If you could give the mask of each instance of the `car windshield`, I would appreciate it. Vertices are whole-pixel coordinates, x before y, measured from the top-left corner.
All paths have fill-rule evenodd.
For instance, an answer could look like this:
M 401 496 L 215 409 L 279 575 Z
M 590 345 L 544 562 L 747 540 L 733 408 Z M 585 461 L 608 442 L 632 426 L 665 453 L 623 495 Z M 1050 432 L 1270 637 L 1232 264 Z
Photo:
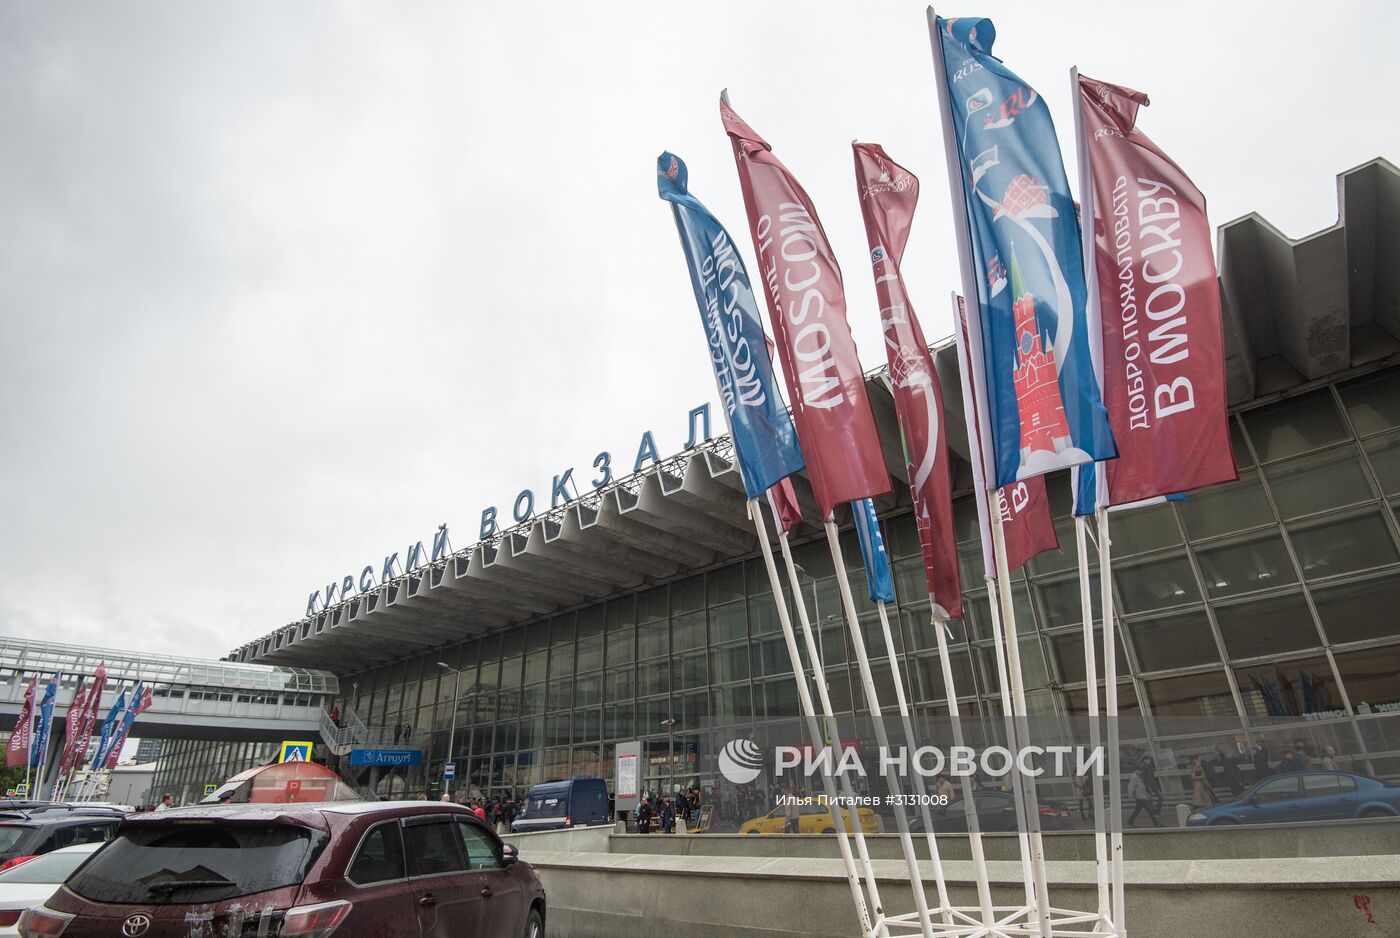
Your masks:
M 70 889 L 90 901 L 141 904 L 189 904 L 214 902 L 300 884 L 324 835 L 302 827 L 280 824 L 214 823 L 194 825 L 168 824 L 135 826 L 122 832 L 67 884 Z
M 19 825 L 6 824 L 0 826 L 0 852 L 12 850 L 20 841 L 30 828 Z
M 89 851 L 59 851 L 40 856 L 0 872 L 0 884 L 61 884 L 86 860 L 93 854 Z
M 568 803 L 567 798 L 556 795 L 548 795 L 546 796 L 532 796 L 528 798 L 527 811 L 525 812 L 530 818 L 547 817 L 561 817 L 566 815 L 568 811 Z

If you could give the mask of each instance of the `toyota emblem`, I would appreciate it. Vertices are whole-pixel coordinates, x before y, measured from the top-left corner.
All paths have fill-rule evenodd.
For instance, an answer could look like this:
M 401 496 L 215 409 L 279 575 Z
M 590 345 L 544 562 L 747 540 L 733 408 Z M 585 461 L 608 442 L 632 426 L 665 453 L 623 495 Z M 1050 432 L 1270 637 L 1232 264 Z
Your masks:
M 121 930 L 122 934 L 128 938 L 137 938 L 147 932 L 151 925 L 151 917 L 144 913 L 138 913 L 130 916 L 124 921 Z

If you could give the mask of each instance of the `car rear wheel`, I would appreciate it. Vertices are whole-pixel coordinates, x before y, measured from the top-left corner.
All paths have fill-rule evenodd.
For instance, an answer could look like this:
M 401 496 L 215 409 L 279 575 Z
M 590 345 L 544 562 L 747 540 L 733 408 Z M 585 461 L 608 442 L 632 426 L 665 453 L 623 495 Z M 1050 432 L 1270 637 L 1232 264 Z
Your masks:
M 830 827 L 826 827 L 820 832 L 823 834 L 832 834 L 836 833 L 835 829 Z
M 537 908 L 532 908 L 527 919 L 524 932 L 524 938 L 544 938 L 544 924 L 542 916 Z
M 1365 819 L 1384 818 L 1395 817 L 1391 813 L 1377 808 L 1373 808 L 1362 812 L 1359 816 Z
M 1239 826 L 1241 822 L 1236 819 L 1227 817 L 1213 819 L 1209 826 Z

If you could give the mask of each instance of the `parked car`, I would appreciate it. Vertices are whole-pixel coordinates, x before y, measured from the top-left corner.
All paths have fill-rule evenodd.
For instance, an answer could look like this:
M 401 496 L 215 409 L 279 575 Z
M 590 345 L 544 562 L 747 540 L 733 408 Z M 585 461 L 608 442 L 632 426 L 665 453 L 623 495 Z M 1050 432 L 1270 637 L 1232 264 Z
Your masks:
M 57 849 L 84 843 L 102 843 L 112 839 L 123 817 L 113 812 L 86 812 L 46 811 L 41 813 L 13 812 L 0 814 L 0 870 L 20 859 L 45 854 Z
M 0 936 L 18 935 L 17 923 L 24 910 L 43 904 L 72 873 L 96 851 L 103 846 L 103 842 L 90 842 L 55 850 L 0 872 Z
M 841 813 L 839 822 L 837 812 L 831 806 L 818 803 L 804 803 L 799 806 L 799 834 L 836 833 L 838 823 L 845 824 L 849 817 L 849 808 L 839 809 Z M 785 831 L 787 807 L 780 805 L 768 813 L 744 822 L 739 828 L 740 834 L 777 834 Z M 880 829 L 879 819 L 874 810 L 867 807 L 857 807 L 856 812 L 863 833 L 878 833 Z
M 520 833 L 608 823 L 608 797 L 605 780 L 598 778 L 581 778 L 535 785 L 529 790 L 521 811 L 511 825 L 511 832 Z
M 15 815 L 31 816 L 35 814 L 55 812 L 97 814 L 122 814 L 134 812 L 134 807 L 103 802 L 65 802 L 43 801 L 17 802 L 13 801 L 0 801 L 0 818 Z
M 1400 816 L 1400 787 L 1368 776 L 1342 772 L 1316 772 L 1310 771 L 1272 776 L 1254 785 L 1238 800 L 1198 810 L 1189 815 L 1187 823 L 1190 827 L 1387 817 Z
M 311 804 L 245 804 L 192 807 L 128 816 L 111 842 L 82 867 L 41 907 L 23 913 L 18 933 L 25 938 L 111 938 L 123 935 L 157 938 L 221 938 L 227 934 L 364 938 L 410 934 L 433 938 L 456 938 L 468 935 L 489 938 L 542 938 L 546 917 L 545 894 L 536 873 L 465 806 L 427 802 L 338 802 Z

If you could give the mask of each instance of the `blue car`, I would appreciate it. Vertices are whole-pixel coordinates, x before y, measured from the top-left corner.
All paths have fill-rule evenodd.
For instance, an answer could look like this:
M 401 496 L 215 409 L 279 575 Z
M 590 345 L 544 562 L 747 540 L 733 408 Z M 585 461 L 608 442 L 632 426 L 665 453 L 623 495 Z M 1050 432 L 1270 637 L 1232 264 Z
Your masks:
M 1192 827 L 1387 817 L 1400 816 L 1400 788 L 1371 777 L 1343 772 L 1325 771 L 1309 771 L 1272 776 L 1253 786 L 1239 800 L 1199 810 L 1189 816 L 1187 824 Z

